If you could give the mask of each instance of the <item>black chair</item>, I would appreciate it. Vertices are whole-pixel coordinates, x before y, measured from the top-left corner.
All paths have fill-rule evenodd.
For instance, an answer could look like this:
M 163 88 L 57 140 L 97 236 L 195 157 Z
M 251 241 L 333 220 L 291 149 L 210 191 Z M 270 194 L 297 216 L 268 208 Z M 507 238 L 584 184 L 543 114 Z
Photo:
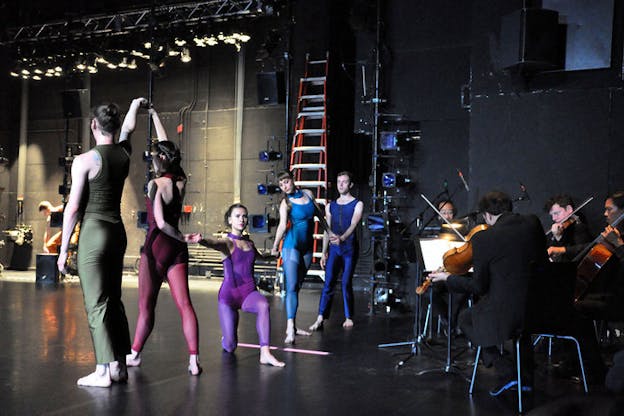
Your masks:
M 522 410 L 522 393 L 526 386 L 522 386 L 520 344 L 523 337 L 537 336 L 552 339 L 566 339 L 574 342 L 576 346 L 585 394 L 588 390 L 584 365 L 579 340 L 563 330 L 569 322 L 575 315 L 573 304 L 574 300 L 574 287 L 576 275 L 576 265 L 572 263 L 549 263 L 535 268 L 535 272 L 529 283 L 525 321 L 525 327 L 518 336 L 513 338 L 513 342 L 516 348 L 516 359 L 518 402 L 518 407 L 520 414 Z M 473 394 L 481 348 L 478 345 L 469 391 L 469 395 Z

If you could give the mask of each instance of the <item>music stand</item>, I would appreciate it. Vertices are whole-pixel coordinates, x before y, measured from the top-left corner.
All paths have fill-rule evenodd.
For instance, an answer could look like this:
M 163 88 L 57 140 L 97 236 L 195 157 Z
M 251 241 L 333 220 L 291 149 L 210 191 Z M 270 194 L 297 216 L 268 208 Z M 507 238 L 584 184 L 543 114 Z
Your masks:
M 416 265 L 417 286 L 422 285 L 423 274 L 420 270 L 430 271 L 437 270 L 443 266 L 443 254 L 454 247 L 462 246 L 463 242 L 440 238 L 421 238 L 416 245 L 417 260 Z M 431 317 L 431 301 L 429 304 L 424 327 L 421 332 L 421 296 L 417 296 L 416 304 L 415 317 L 413 328 L 413 336 L 411 341 L 379 344 L 377 348 L 384 348 L 410 345 L 411 349 L 408 357 L 398 362 L 395 368 L 401 368 L 409 359 L 418 354 L 418 349 L 423 341 L 428 323 Z
M 421 248 L 423 255 L 423 259 L 427 259 L 429 263 L 425 260 L 425 267 L 430 270 L 436 270 L 443 265 L 443 254 L 452 248 L 460 246 L 465 243 L 461 241 L 453 241 L 439 238 L 428 241 L 421 241 Z M 451 343 L 452 335 L 451 331 L 452 311 L 452 294 L 449 290 L 448 295 L 447 318 L 447 352 L 445 365 L 441 368 L 437 367 L 423 370 L 416 374 L 421 375 L 438 371 L 456 374 L 462 376 L 469 382 L 469 378 L 465 377 L 461 370 L 452 364 L 451 353 Z

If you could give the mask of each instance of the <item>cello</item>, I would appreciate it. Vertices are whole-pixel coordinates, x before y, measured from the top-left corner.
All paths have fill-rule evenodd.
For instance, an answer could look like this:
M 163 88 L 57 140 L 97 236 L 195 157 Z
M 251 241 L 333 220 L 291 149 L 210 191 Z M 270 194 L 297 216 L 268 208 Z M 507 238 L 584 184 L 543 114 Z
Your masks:
M 586 295 L 590 288 L 591 284 L 609 260 L 614 255 L 613 250 L 605 240 L 601 233 L 580 253 L 573 259 L 573 263 L 580 260 L 577 267 L 576 286 L 575 284 L 574 301 L 576 302 L 580 301 Z M 610 225 L 615 228 L 624 218 L 624 213 L 623 213 Z

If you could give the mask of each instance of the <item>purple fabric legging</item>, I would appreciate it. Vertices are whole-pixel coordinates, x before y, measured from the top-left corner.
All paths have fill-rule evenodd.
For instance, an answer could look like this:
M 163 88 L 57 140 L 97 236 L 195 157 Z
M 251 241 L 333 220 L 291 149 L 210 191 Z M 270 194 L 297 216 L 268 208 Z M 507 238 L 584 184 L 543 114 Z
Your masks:
M 266 298 L 255 289 L 247 295 L 242 303 L 241 308 L 244 312 L 254 313 L 257 314 L 256 325 L 260 346 L 268 346 L 270 338 L 270 311 L 269 304 Z M 218 310 L 220 323 L 223 337 L 222 342 L 223 349 L 228 352 L 232 352 L 236 349 L 238 341 L 237 332 L 239 317 L 237 305 L 231 305 L 223 302 L 219 302 Z
M 132 349 L 136 351 L 141 351 L 154 326 L 154 318 L 156 305 L 159 292 L 163 280 L 155 273 L 150 273 L 150 267 L 147 257 L 144 253 L 141 257 L 139 272 L 139 311 Z M 168 269 L 166 277 L 170 288 L 171 294 L 182 319 L 183 332 L 187 343 L 189 354 L 198 354 L 198 325 L 196 315 L 190 297 L 188 283 L 188 263 L 178 263 Z

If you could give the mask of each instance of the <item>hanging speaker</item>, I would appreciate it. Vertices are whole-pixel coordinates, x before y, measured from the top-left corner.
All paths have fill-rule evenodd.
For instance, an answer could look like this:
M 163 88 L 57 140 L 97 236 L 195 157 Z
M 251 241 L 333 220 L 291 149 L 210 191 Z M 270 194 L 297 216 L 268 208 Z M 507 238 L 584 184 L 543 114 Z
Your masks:
M 285 91 L 284 72 L 259 72 L 257 76 L 258 104 L 283 104 L 285 101 Z
M 506 69 L 517 68 L 536 71 L 562 69 L 564 61 L 565 33 L 564 26 L 560 25 L 557 11 L 544 9 L 521 9 L 501 18 L 499 69 Z
M 87 117 L 89 113 L 89 97 L 87 89 L 76 89 L 72 90 L 68 90 L 62 91 L 62 106 L 64 118 L 78 118 Z

